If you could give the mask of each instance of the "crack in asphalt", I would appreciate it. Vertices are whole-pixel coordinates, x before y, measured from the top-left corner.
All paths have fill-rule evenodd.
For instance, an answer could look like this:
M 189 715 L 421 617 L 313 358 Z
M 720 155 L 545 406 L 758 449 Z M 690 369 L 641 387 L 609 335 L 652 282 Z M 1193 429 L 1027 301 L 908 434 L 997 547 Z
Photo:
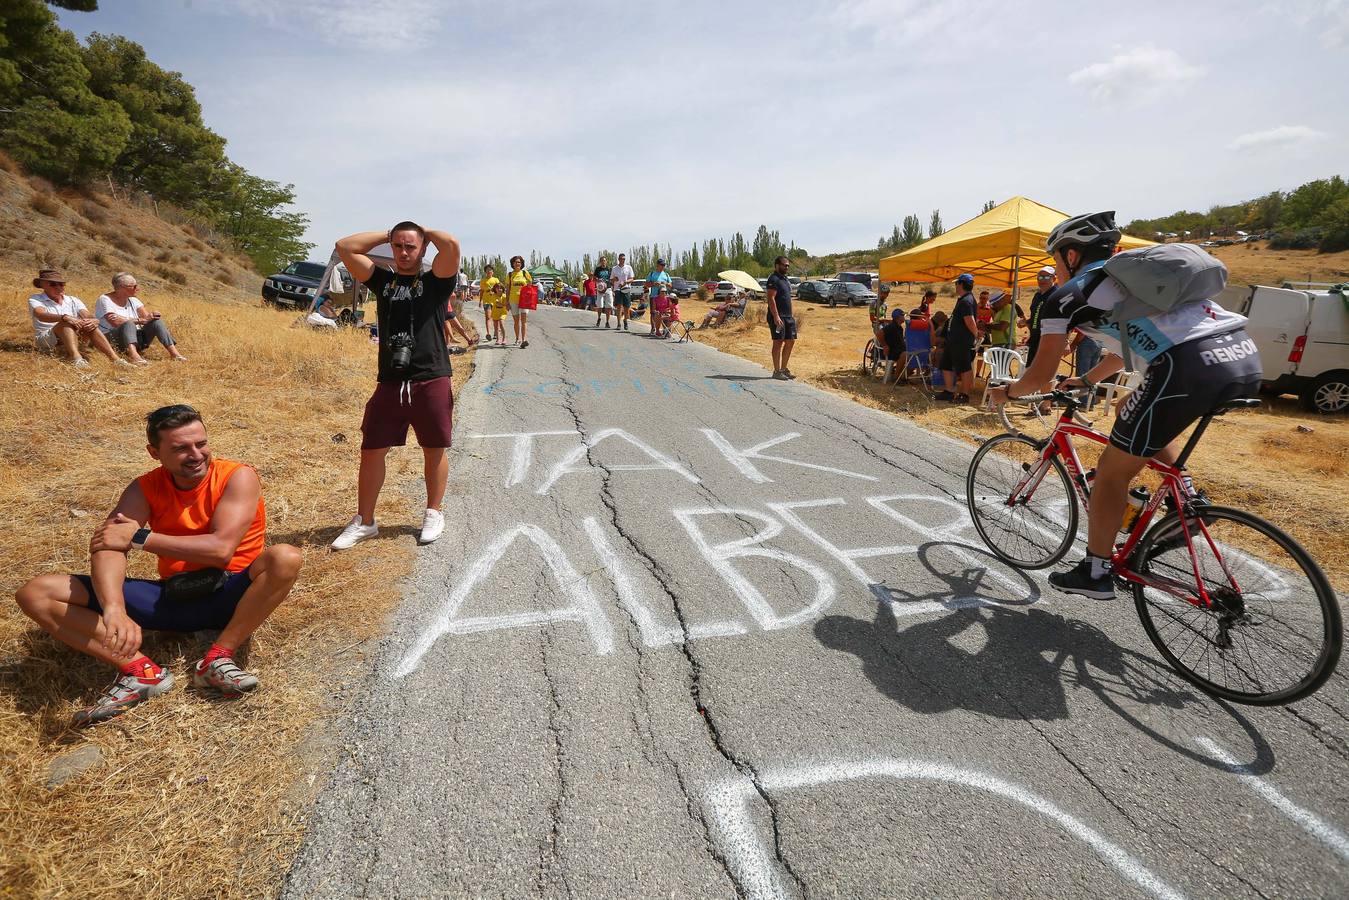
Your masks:
M 548 808 L 549 827 L 546 837 L 540 841 L 537 888 L 540 896 L 544 896 L 551 880 L 550 873 L 555 870 L 567 897 L 574 896 L 559 841 L 564 809 L 568 793 L 565 759 L 563 715 L 563 705 L 552 670 L 549 665 L 549 651 L 552 645 L 552 630 L 543 629 L 539 643 L 542 671 L 548 687 L 551 704 L 548 710 L 548 728 L 551 738 L 552 762 L 558 786 L 557 795 Z M 541 572 L 536 579 L 536 593 L 544 588 Z
M 587 443 L 587 462 L 601 472 L 601 488 L 599 495 L 614 530 L 638 557 L 666 596 L 682 634 L 682 640 L 675 642 L 686 662 L 690 696 L 713 747 L 723 759 L 736 770 L 747 776 L 768 807 L 773 827 L 775 854 L 804 897 L 809 895 L 806 886 L 782 852 L 780 818 L 776 803 L 763 787 L 757 770 L 747 761 L 740 758 L 727 746 L 711 711 L 704 701 L 702 664 L 693 650 L 687 616 L 677 594 L 668 587 L 668 574 L 660 561 L 645 549 L 623 526 L 618 505 L 611 488 L 612 471 L 596 458 Z M 746 889 L 713 839 L 710 825 L 690 789 L 678 760 L 656 745 L 652 734 L 652 745 L 665 759 L 685 800 L 686 813 L 701 829 L 708 854 L 718 864 L 728 880 L 740 896 L 746 896 Z M 633 640 L 630 632 L 638 627 L 630 612 L 624 609 L 628 622 L 624 630 L 629 633 L 628 643 L 638 655 L 637 682 L 649 722 L 651 715 L 650 703 L 643 684 L 645 649 L 640 640 Z M 563 402 L 584 442 L 588 441 L 588 432 L 575 403 L 574 391 L 563 393 Z M 558 349 L 560 368 L 559 381 L 575 388 L 566 354 Z M 700 489 L 707 491 L 700 480 Z

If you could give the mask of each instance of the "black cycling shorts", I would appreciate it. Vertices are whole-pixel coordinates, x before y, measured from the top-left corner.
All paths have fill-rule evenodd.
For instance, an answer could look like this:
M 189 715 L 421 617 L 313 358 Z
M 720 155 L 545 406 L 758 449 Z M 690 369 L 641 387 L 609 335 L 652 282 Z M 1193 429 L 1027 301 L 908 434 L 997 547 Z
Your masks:
M 1244 330 L 1239 330 L 1187 342 L 1168 349 L 1152 361 L 1139 388 L 1123 401 L 1110 436 L 1110 444 L 1131 455 L 1149 459 L 1175 439 L 1193 423 L 1223 403 L 1235 399 L 1256 397 L 1260 386 L 1262 370 L 1257 347 Z
M 771 338 L 774 342 L 781 341 L 796 340 L 797 336 L 797 331 L 794 317 L 781 316 L 781 328 L 776 327 L 770 316 L 769 323 L 769 327 Z

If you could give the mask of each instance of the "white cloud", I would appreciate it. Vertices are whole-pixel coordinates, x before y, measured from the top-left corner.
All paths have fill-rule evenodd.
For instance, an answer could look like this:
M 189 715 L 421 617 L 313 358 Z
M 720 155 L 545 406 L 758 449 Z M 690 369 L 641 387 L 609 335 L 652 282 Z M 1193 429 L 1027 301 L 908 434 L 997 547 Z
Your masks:
M 1147 44 L 1119 53 L 1106 62 L 1092 64 L 1069 74 L 1069 84 L 1084 91 L 1094 100 L 1105 104 L 1140 102 L 1158 97 L 1167 91 L 1198 78 L 1205 70 L 1201 67 L 1187 62 L 1174 51 Z
M 1349 45 L 1349 0 L 1293 0 L 1293 2 L 1271 2 L 1265 10 L 1281 16 L 1289 16 L 1301 26 L 1318 32 L 1321 43 L 1326 47 L 1333 49 Z
M 1228 149 L 1237 152 L 1255 152 L 1272 149 L 1281 150 L 1291 149 L 1314 143 L 1325 137 L 1324 133 L 1307 126 L 1296 126 L 1282 125 L 1271 129 L 1243 134 L 1236 138 L 1228 145 Z
M 270 25 L 306 39 L 357 49 L 397 50 L 425 46 L 436 32 L 436 13 L 444 9 L 433 0 L 282 0 L 231 0 L 217 7 L 217 12 L 227 12 L 231 7 L 239 14 L 258 19 Z

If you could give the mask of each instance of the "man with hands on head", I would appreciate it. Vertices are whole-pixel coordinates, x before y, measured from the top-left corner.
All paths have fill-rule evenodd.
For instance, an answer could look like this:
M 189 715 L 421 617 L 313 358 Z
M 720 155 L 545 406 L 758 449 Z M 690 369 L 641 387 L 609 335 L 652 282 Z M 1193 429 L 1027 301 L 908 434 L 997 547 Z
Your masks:
M 424 229 L 412 221 L 402 221 L 388 231 L 366 231 L 338 240 L 335 249 L 353 277 L 366 286 L 376 298 L 379 342 L 377 385 L 364 410 L 358 484 L 358 512 L 333 542 L 332 549 L 345 550 L 378 534 L 374 509 L 385 478 L 386 457 L 391 446 L 405 446 L 410 426 L 423 450 L 427 498 L 420 536 L 421 543 L 430 543 L 440 537 L 445 523 L 441 511 L 449 469 L 446 449 L 451 445 L 452 413 L 451 367 L 446 340 L 447 303 L 457 284 L 461 248 L 455 237 L 443 231 Z M 381 244 L 390 244 L 394 270 L 378 267 L 368 254 Z M 437 252 L 429 271 L 423 271 L 423 258 L 430 244 Z
M 161 466 L 133 481 L 90 541 L 91 575 L 48 574 L 29 581 L 15 595 L 22 612 L 62 643 L 120 669 L 118 678 L 93 705 L 75 714 L 75 725 L 86 726 L 112 718 L 173 687 L 173 675 L 141 652 L 142 629 L 180 631 L 221 630 L 211 648 L 192 668 L 193 685 L 231 698 L 257 688 L 258 678 L 239 669 L 233 654 L 291 592 L 303 561 L 299 549 L 283 543 L 264 548 L 266 518 L 259 477 L 250 466 L 212 456 L 201 415 L 189 405 L 174 405 L 154 410 L 146 419 L 147 451 Z M 142 551 L 158 557 L 159 580 L 126 578 L 128 554 Z

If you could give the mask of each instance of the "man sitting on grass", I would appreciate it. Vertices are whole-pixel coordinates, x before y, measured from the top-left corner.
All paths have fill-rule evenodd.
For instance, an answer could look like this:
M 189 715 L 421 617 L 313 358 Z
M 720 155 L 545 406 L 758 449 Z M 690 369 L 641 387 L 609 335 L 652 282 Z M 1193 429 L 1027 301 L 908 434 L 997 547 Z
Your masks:
M 131 363 L 119 357 L 113 349 L 107 338 L 100 330 L 98 321 L 79 298 L 65 295 L 65 277 L 56 269 L 43 269 L 32 283 L 40 292 L 29 297 L 28 301 L 36 345 L 40 350 L 49 351 L 60 350 L 76 368 L 87 368 L 89 364 L 80 351 L 82 347 L 91 346 L 116 364 L 130 367 Z
M 216 642 L 192 668 L 192 685 L 232 698 L 257 688 L 258 678 L 239 669 L 233 658 L 236 651 L 289 594 L 298 576 L 303 556 L 295 546 L 279 544 L 264 548 L 266 516 L 258 474 L 248 465 L 213 457 L 200 413 L 188 405 L 158 408 L 146 418 L 147 451 L 161 466 L 133 481 L 91 539 L 91 575 L 48 574 L 29 581 L 15 595 L 21 610 L 52 636 L 75 649 L 120 669 L 118 678 L 93 705 L 75 714 L 75 725 L 88 726 L 111 718 L 173 687 L 173 675 L 141 652 L 142 628 L 183 632 L 220 629 Z M 157 556 L 160 581 L 126 578 L 127 555 L 136 550 Z

